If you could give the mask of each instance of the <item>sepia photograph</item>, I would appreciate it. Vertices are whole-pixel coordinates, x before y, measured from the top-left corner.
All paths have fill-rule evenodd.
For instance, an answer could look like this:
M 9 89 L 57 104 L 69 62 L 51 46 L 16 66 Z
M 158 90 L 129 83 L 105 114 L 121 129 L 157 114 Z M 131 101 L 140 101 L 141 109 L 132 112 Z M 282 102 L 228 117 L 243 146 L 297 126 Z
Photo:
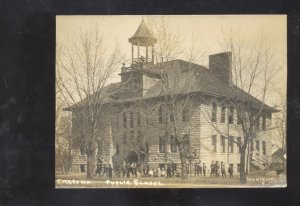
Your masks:
M 55 163 L 55 188 L 66 188 L 260 188 L 287 187 L 286 115 L 287 69 L 287 15 L 93 15 L 57 15 L 56 20 L 56 61 Z

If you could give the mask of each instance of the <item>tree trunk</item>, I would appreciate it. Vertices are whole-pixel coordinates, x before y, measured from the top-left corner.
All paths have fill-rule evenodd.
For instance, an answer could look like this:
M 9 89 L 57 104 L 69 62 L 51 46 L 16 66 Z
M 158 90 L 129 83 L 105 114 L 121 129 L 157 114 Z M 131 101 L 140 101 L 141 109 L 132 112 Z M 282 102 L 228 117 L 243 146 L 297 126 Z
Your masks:
M 180 143 L 179 145 L 179 149 L 181 164 L 181 175 L 182 179 L 186 179 L 188 178 L 187 169 L 185 154 L 185 152 L 184 148 Z
M 246 175 L 245 168 L 246 164 L 245 166 L 246 149 L 247 147 L 244 148 L 242 147 L 240 158 L 240 182 L 241 184 L 245 184 L 246 182 Z
M 92 179 L 93 171 L 93 167 L 94 159 L 93 152 L 88 152 L 87 155 L 87 179 Z

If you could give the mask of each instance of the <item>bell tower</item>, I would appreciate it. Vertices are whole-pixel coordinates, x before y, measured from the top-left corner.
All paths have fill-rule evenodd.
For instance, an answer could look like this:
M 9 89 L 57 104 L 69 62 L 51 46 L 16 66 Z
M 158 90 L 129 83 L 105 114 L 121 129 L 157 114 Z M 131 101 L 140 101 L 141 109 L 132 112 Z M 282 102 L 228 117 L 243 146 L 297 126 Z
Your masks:
M 153 65 L 154 63 L 154 46 L 157 40 L 157 39 L 153 37 L 153 36 L 142 19 L 142 21 L 134 35 L 130 38 L 129 39 L 129 43 L 131 43 L 132 47 L 132 64 L 143 63 Z M 150 53 L 150 48 L 151 50 L 151 56 Z
M 131 65 L 127 67 L 123 64 L 120 75 L 121 77 L 121 81 L 123 88 L 123 93 L 119 95 L 124 98 L 135 97 L 139 97 L 143 96 L 144 91 L 146 88 L 145 84 L 149 78 L 145 76 L 147 75 L 147 71 L 151 70 L 154 64 L 154 46 L 157 40 L 153 36 L 145 24 L 144 20 L 142 20 L 138 28 L 132 37 L 128 39 L 131 44 L 132 48 L 131 59 Z

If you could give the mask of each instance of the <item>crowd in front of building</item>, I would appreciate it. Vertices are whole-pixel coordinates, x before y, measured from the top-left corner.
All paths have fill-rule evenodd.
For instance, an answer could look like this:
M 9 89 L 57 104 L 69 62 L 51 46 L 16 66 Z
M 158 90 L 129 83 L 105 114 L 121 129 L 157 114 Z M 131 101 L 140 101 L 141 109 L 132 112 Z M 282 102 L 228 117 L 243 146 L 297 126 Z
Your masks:
M 181 168 L 177 166 L 177 164 L 172 161 L 165 164 L 160 164 L 159 166 L 155 166 L 147 164 L 144 167 L 142 163 L 134 162 L 130 163 L 127 159 L 124 160 L 123 165 L 117 166 L 113 169 L 111 164 L 105 164 L 101 158 L 97 165 L 94 176 L 98 176 L 100 178 L 112 179 L 113 178 L 119 178 L 142 177 L 155 178 L 159 177 L 170 178 L 181 177 Z M 218 177 L 227 178 L 225 177 L 233 178 L 233 168 L 232 164 L 226 169 L 225 163 L 217 161 L 212 161 L 209 168 L 207 166 L 205 163 L 201 163 L 201 160 L 195 162 L 193 166 L 187 166 L 187 172 L 189 176 L 202 177 L 208 177 L 207 174 L 210 174 L 210 178 L 220 178 Z M 226 175 L 228 172 L 228 176 Z

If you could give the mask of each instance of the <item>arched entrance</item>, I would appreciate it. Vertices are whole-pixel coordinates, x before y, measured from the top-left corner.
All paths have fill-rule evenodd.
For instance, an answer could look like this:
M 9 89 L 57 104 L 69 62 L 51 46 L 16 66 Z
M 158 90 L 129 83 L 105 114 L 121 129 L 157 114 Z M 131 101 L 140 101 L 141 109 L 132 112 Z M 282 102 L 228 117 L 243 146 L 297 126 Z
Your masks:
M 135 163 L 139 162 L 138 161 L 138 156 L 134 151 L 130 151 L 127 156 L 127 160 L 129 164 L 130 162 L 130 164 L 134 162 Z

